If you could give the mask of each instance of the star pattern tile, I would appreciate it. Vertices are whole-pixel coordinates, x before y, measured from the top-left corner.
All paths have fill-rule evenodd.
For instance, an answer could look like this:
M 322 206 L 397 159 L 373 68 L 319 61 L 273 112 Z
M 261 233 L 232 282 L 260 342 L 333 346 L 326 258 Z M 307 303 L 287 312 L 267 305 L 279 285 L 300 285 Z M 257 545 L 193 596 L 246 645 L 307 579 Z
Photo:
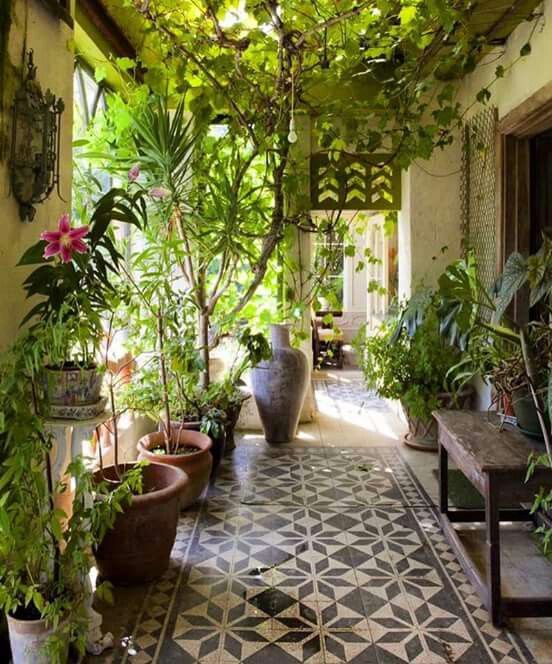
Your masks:
M 396 448 L 342 449 L 288 447 L 269 448 L 241 445 L 225 460 L 216 483 L 197 507 L 182 514 L 169 571 L 147 589 L 139 619 L 128 645 L 112 654 L 109 662 L 169 664 L 285 664 L 289 663 L 332 664 L 347 662 L 362 664 L 533 664 L 534 660 L 520 639 L 506 630 L 496 630 L 440 530 L 434 509 Z

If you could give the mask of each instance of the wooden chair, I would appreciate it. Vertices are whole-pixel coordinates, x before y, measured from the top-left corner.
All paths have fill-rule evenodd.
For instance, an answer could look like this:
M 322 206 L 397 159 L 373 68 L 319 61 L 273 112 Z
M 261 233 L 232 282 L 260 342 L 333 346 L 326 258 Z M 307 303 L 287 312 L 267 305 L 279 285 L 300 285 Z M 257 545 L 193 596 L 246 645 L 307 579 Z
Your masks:
M 315 367 L 326 366 L 342 369 L 344 364 L 343 339 L 343 333 L 341 329 L 334 325 L 324 323 L 320 314 L 312 319 L 313 338 L 313 362 Z

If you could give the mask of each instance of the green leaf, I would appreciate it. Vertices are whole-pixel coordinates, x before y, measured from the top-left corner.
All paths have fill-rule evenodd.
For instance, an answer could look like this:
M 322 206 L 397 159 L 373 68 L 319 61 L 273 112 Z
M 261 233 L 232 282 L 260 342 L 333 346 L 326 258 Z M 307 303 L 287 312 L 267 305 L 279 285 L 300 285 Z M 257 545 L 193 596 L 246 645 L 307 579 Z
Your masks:
M 107 66 L 103 64 L 101 64 L 96 66 L 94 74 L 95 79 L 97 83 L 101 83 L 103 81 L 107 78 Z
M 489 89 L 487 88 L 482 88 L 476 95 L 476 97 L 477 101 L 483 104 L 485 104 L 489 101 L 491 97 L 491 93 Z
M 520 55 L 521 57 L 525 57 L 529 55 L 531 53 L 532 49 L 531 45 L 528 41 L 526 44 L 524 44 L 520 50 Z
M 495 312 L 493 316 L 493 322 L 499 323 L 511 302 L 518 291 L 527 281 L 528 276 L 527 269 L 527 261 L 520 253 L 514 252 L 507 259 L 501 278 L 499 291 L 495 303 Z
M 46 242 L 42 240 L 28 248 L 24 253 L 17 265 L 21 266 L 39 264 L 45 262 L 45 260 L 43 257 L 44 250 L 46 246 Z
M 417 12 L 417 8 L 414 6 L 404 6 L 399 13 L 399 17 L 402 25 L 408 26 L 416 18 Z

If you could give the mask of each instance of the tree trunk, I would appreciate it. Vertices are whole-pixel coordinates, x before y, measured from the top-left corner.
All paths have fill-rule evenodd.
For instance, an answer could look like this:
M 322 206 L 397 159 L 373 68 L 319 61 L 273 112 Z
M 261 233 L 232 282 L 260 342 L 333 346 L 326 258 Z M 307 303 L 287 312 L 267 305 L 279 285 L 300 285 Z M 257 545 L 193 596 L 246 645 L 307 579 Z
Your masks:
M 164 324 L 162 312 L 160 309 L 157 314 L 158 318 L 158 336 L 159 348 L 160 370 L 160 375 L 162 386 L 162 390 L 165 422 L 164 431 L 167 455 L 171 453 L 171 421 L 167 373 L 164 340 Z
M 204 367 L 201 373 L 201 387 L 206 390 L 210 384 L 210 371 L 209 362 L 210 358 L 209 343 L 209 315 L 205 312 L 201 312 L 199 316 L 199 331 L 200 353 Z

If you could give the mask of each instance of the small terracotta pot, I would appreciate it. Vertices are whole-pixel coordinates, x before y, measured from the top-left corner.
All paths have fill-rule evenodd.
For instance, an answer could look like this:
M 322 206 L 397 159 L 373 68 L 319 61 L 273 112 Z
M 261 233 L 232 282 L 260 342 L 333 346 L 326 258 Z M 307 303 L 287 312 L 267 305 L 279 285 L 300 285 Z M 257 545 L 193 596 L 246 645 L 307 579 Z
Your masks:
M 226 431 L 224 426 L 220 436 L 216 437 L 208 436 L 212 443 L 210 450 L 212 461 L 211 479 L 215 477 L 219 466 L 226 451 Z M 172 422 L 172 427 L 177 428 L 182 428 L 199 432 L 201 428 L 201 421 L 195 421 L 191 422 Z
M 165 572 L 169 564 L 171 551 L 176 537 L 176 529 L 179 515 L 180 497 L 185 491 L 188 479 L 183 471 L 173 466 L 154 463 L 143 467 L 143 494 L 133 496 L 129 505 L 117 516 L 113 527 L 106 535 L 94 553 L 100 576 L 116 585 L 130 585 L 144 583 L 159 577 Z M 105 478 L 109 480 L 117 480 L 117 475 L 114 465 L 95 472 L 94 479 L 98 484 Z M 119 464 L 122 472 L 131 469 L 135 464 Z
M 165 454 L 157 454 L 149 451 L 153 448 L 164 446 L 164 434 L 160 432 L 151 433 L 141 438 L 137 445 L 138 453 L 138 459 L 146 459 L 151 463 L 164 464 L 177 467 L 186 473 L 189 480 L 181 497 L 181 509 L 185 509 L 195 502 L 203 492 L 208 483 L 213 463 L 210 451 L 212 447 L 212 441 L 207 435 L 191 429 L 184 428 L 176 422 L 171 424 L 171 441 L 174 445 L 178 437 L 178 446 L 195 447 L 198 451 L 189 455 Z

